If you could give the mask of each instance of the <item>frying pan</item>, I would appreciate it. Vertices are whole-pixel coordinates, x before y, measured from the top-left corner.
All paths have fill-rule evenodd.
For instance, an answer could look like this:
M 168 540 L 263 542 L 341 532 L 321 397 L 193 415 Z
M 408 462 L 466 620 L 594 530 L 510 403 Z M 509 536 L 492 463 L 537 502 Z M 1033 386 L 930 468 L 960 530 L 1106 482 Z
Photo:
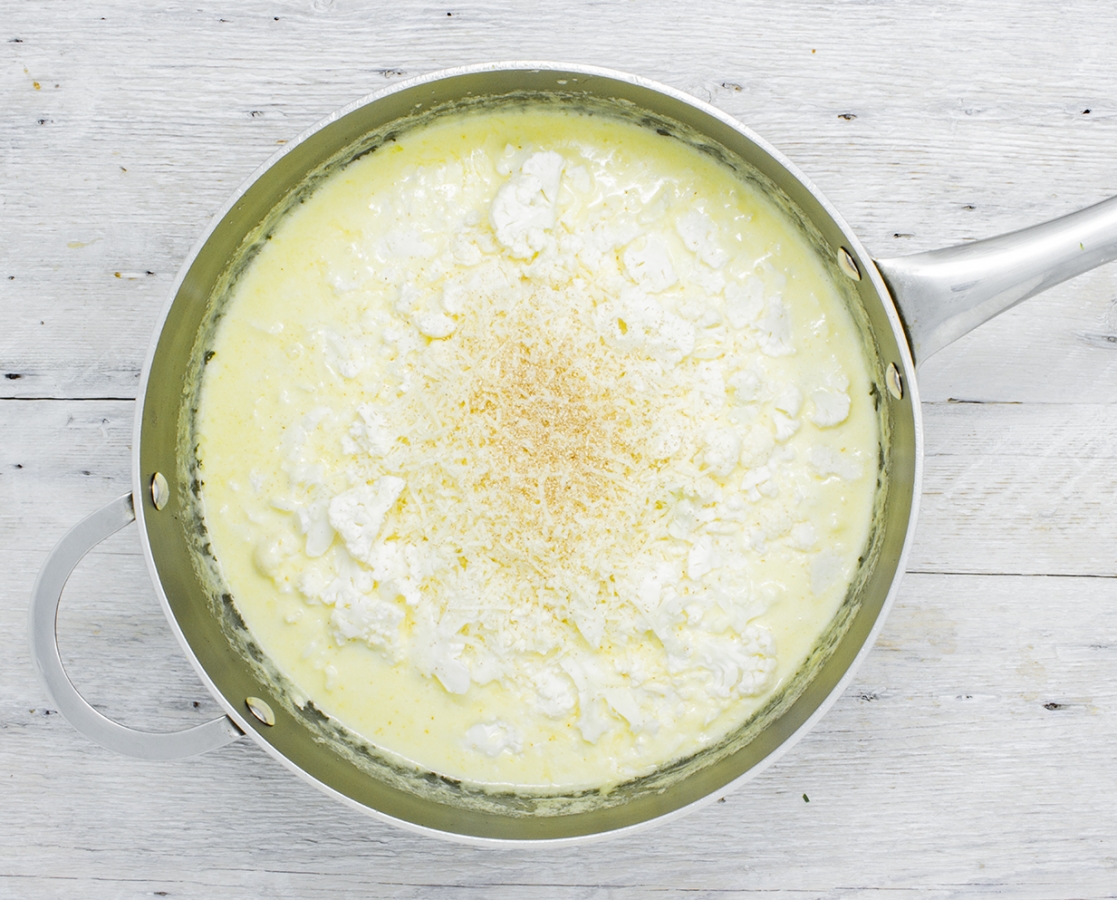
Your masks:
M 295 773 L 346 803 L 412 830 L 473 843 L 533 845 L 581 841 L 643 828 L 709 802 L 762 771 L 795 743 L 840 695 L 873 642 L 894 600 L 914 531 L 922 473 L 922 428 L 915 367 L 933 353 L 1000 312 L 1051 286 L 1117 257 L 1117 197 L 1045 224 L 987 240 L 907 257 L 873 260 L 833 207 L 789 160 L 738 122 L 706 103 L 641 78 L 601 68 L 530 62 L 493 64 L 449 70 L 401 83 L 340 110 L 284 147 L 227 202 L 181 268 L 143 368 L 135 418 L 132 490 L 74 526 L 50 553 L 34 586 L 30 614 L 32 656 L 48 693 L 61 713 L 88 737 L 118 752 L 150 760 L 196 755 L 248 735 Z M 607 109 L 715 156 L 764 189 L 794 217 L 845 295 L 862 332 L 882 433 L 875 522 L 863 562 L 838 615 L 792 683 L 744 726 L 715 747 L 610 791 L 544 797 L 482 791 L 441 776 L 401 768 L 306 703 L 299 705 L 241 623 L 231 599 L 205 575 L 205 529 L 200 519 L 189 444 L 182 439 L 203 341 L 220 299 L 276 219 L 328 172 L 414 125 L 447 110 L 526 100 Z M 92 547 L 134 519 L 159 600 L 179 643 L 226 715 L 182 732 L 154 733 L 121 726 L 94 710 L 69 681 L 59 657 L 55 624 L 61 593 L 74 566 Z

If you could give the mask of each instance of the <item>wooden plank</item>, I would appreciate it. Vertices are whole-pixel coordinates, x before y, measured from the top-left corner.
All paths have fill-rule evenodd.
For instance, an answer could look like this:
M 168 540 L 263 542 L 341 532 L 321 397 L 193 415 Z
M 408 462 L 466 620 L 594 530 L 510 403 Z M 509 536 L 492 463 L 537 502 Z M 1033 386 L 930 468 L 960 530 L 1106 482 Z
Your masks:
M 839 704 L 785 760 L 737 795 L 648 835 L 576 850 L 485 852 L 417 839 L 351 812 L 302 784 L 251 745 L 238 745 L 195 761 L 159 764 L 121 759 L 89 742 L 48 710 L 30 669 L 23 628 L 27 593 L 48 543 L 84 511 L 127 486 L 130 403 L 10 401 L 1 404 L 3 496 L 2 564 L 8 573 L 0 616 L 0 769 L 10 773 L 4 806 L 19 811 L 18 827 L 0 828 L 1 875 L 18 896 L 53 896 L 76 890 L 135 897 L 161 889 L 199 898 L 219 889 L 310 897 L 341 888 L 400 896 L 531 896 L 533 891 L 565 897 L 591 896 L 607 888 L 622 897 L 689 891 L 775 891 L 837 897 L 851 884 L 878 891 L 892 884 L 920 884 L 929 895 L 961 885 L 1026 897 L 1025 886 L 1061 897 L 1061 872 L 1078 871 L 1078 896 L 1104 896 L 1113 874 L 1112 860 L 1098 851 L 1110 819 L 1117 698 L 1109 675 L 1117 661 L 1117 582 L 1108 578 L 1042 578 L 909 575 L 878 646 Z M 217 714 L 163 622 L 130 528 L 109 541 L 80 567 L 67 590 L 60 620 L 61 647 L 73 678 L 101 710 L 136 727 L 170 728 Z M 988 459 L 1014 476 L 1030 472 L 1042 456 L 1113 459 L 1112 411 L 1035 405 L 933 404 L 928 411 L 929 484 L 940 460 L 966 471 Z M 949 524 L 931 508 L 916 547 L 979 543 L 975 533 L 950 536 Z M 191 857 L 212 860 L 204 873 L 184 868 Z M 975 515 L 995 504 L 962 495 Z M 41 497 L 76 501 L 43 511 Z M 1024 830 L 998 828 L 1005 817 L 1027 824 Z M 48 822 L 32 815 L 44 803 L 52 811 Z M 1082 501 L 1090 486 L 1070 481 Z
M 1117 405 L 944 403 L 924 405 L 927 454 L 921 517 L 909 567 L 919 572 L 1054 575 L 1117 576 L 1117 559 L 1111 551 L 1117 540 L 1117 486 L 1111 476 L 1117 440 Z M 41 556 L 75 521 L 131 488 L 130 451 L 133 404 L 123 401 L 0 401 L 0 427 L 7 438 L 0 448 L 0 484 L 6 500 L 0 510 L 0 529 L 9 551 Z
M 1116 792 L 1111 748 L 1117 736 L 1117 695 L 1110 674 L 1117 663 L 1117 584 L 1113 580 L 912 575 L 880 641 L 851 687 L 819 727 L 775 767 L 722 802 L 641 836 L 581 848 L 485 851 L 410 836 L 349 810 L 303 784 L 250 744 L 238 744 L 193 761 L 154 763 L 124 760 L 87 742 L 56 716 L 45 714 L 22 670 L 2 683 L 19 687 L 3 704 L 0 751 L 6 773 L 5 807 L 17 821 L 0 830 L 0 872 L 16 896 L 51 896 L 86 888 L 98 895 L 141 896 L 160 889 L 182 897 L 202 897 L 222 888 L 236 895 L 317 896 L 340 889 L 396 896 L 538 896 L 544 889 L 559 897 L 672 895 L 690 892 L 840 897 L 855 889 L 877 893 L 899 885 L 919 886 L 914 896 L 983 891 L 1011 896 L 1106 897 L 1117 873 L 1108 846 Z M 121 653 L 118 677 L 138 685 L 164 667 Z M 113 701 L 135 719 L 151 721 L 145 691 Z M 116 641 L 134 626 L 105 621 L 99 640 Z M 4 665 L 22 654 L 4 638 Z
M 80 519 L 131 489 L 130 457 L 133 401 L 64 401 L 0 400 L 0 478 L 0 538 L 3 542 L 2 554 L 23 555 L 32 554 L 41 559 L 55 542 Z
M 105 15 L 26 3 L 10 13 L 3 69 L 5 154 L 2 202 L 11 237 L 0 251 L 0 308 L 13 326 L 0 337 L 0 352 L 5 396 L 129 397 L 171 279 L 208 220 L 234 189 L 276 146 L 340 105 L 410 73 L 511 55 L 559 55 L 615 65 L 687 90 L 735 114 L 790 155 L 830 197 L 873 251 L 887 256 L 984 236 L 1066 212 L 1117 192 L 1111 149 L 1117 141 L 1113 74 L 1106 66 L 1105 11 L 1069 9 L 1054 28 L 1046 10 L 1016 10 L 1013 16 L 1014 39 L 1033 48 L 1027 62 L 1012 52 L 969 53 L 970 45 L 1003 46 L 1002 24 L 960 3 L 933 13 L 914 5 L 881 18 L 876 8 L 845 7 L 839 17 L 810 2 L 792 9 L 712 5 L 704 14 L 677 17 L 667 2 L 646 3 L 637 17 L 624 6 L 591 7 L 580 13 L 581 40 L 557 43 L 541 35 L 567 33 L 571 8 L 559 2 L 532 19 L 510 16 L 500 3 L 475 3 L 454 17 L 419 3 L 399 4 L 391 16 L 369 16 L 360 6 L 340 3 L 323 10 L 255 1 L 224 18 L 204 10 L 114 7 Z M 1115 275 L 1107 271 L 1032 305 L 927 368 L 927 397 L 1013 400 L 1053 391 L 1050 372 L 1067 373 L 1082 401 L 1105 402 Z M 748 22 L 748 32 L 795 34 L 794 40 L 755 42 L 746 54 L 721 31 L 730 21 Z M 926 35 L 926 50 L 912 55 L 904 39 L 914 28 Z M 329 40 L 332 58 L 360 63 L 324 65 L 317 46 Z M 1024 350 L 1017 361 L 996 356 L 1005 341 Z M 661 23 L 670 20 L 674 38 L 665 42 Z M 402 47 L 418 50 L 403 61 Z
M 1117 487 L 1111 475 L 1117 436 L 1117 412 L 1114 407 L 1077 404 L 926 404 L 924 405 L 927 452 L 919 529 L 908 567 L 915 571 L 1036 574 L 1073 574 L 1111 577 L 1117 573 L 1117 563 L 1109 549 L 1117 537 L 1115 515 Z

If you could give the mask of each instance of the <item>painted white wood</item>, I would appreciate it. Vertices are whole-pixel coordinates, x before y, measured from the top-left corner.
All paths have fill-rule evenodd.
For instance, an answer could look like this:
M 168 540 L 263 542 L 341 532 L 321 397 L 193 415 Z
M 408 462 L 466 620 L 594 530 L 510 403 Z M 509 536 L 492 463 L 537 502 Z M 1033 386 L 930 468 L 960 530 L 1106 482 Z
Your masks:
M 928 450 L 923 516 L 898 604 L 849 692 L 787 757 L 743 790 L 674 824 L 614 843 L 543 852 L 474 850 L 414 837 L 359 815 L 303 784 L 247 742 L 183 763 L 145 763 L 119 758 L 85 740 L 48 708 L 29 664 L 25 621 L 29 589 L 51 543 L 82 516 L 129 488 L 132 398 L 152 328 L 178 265 L 223 200 L 279 145 L 340 105 L 401 77 L 452 65 L 504 58 L 558 58 L 622 68 L 694 93 L 743 120 L 790 156 L 818 184 L 875 254 L 913 252 L 1016 228 L 1117 193 L 1117 8 L 1081 0 L 1051 4 L 938 2 L 708 2 L 693 10 L 666 0 L 604 4 L 557 0 L 546 6 L 475 0 L 459 5 L 249 0 L 228 10 L 106 0 L 92 4 L 6 3 L 0 13 L 0 688 L 0 897 L 558 897 L 1117 897 L 1117 529 L 1117 405 L 1117 265 L 1085 275 L 1004 315 L 928 361 L 921 374 Z M 76 681 L 101 710 L 135 726 L 177 728 L 216 712 L 162 620 L 131 528 L 90 555 L 64 595 L 59 624 L 63 657 Z

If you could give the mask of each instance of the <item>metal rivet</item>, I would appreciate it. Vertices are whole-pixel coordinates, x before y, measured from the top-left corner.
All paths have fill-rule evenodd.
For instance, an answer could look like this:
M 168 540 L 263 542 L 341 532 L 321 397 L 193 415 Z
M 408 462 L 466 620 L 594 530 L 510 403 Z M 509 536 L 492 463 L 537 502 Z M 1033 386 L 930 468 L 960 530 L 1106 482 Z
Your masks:
M 269 704 L 262 700 L 256 697 L 248 697 L 245 702 L 249 710 L 259 721 L 268 726 L 274 726 L 276 721 L 274 713 Z
M 903 399 L 903 382 L 902 377 L 896 365 L 893 363 L 888 366 L 886 373 L 886 384 L 889 392 L 895 399 Z
M 169 487 L 166 479 L 161 473 L 157 472 L 153 475 L 151 482 L 151 493 L 153 504 L 157 510 L 162 510 L 166 505 L 169 499 L 170 495 Z
M 844 247 L 840 247 L 838 254 L 838 259 L 839 265 L 843 272 L 855 281 L 860 281 L 862 277 L 858 265 L 849 250 Z

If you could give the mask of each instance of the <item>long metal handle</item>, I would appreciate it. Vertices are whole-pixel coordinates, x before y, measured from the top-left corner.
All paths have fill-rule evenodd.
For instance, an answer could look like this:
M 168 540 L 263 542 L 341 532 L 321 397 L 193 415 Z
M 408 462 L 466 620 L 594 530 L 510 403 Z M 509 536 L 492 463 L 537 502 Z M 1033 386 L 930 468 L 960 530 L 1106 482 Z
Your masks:
M 909 256 L 874 261 L 896 302 L 905 325 L 916 365 L 989 319 L 1028 298 L 1074 276 L 1117 258 L 1117 196 L 1082 210 L 1027 229 L 976 242 Z
M 129 756 L 152 760 L 166 760 L 192 756 L 223 746 L 244 734 L 232 720 L 224 716 L 183 731 L 168 733 L 154 733 L 135 730 L 108 719 L 92 707 L 74 687 L 63 667 L 58 649 L 56 625 L 58 608 L 63 588 L 76 565 L 93 547 L 135 519 L 131 494 L 126 494 L 79 522 L 56 545 L 43 565 L 32 591 L 30 614 L 31 656 L 50 698 L 67 720 L 83 734 L 110 749 Z

